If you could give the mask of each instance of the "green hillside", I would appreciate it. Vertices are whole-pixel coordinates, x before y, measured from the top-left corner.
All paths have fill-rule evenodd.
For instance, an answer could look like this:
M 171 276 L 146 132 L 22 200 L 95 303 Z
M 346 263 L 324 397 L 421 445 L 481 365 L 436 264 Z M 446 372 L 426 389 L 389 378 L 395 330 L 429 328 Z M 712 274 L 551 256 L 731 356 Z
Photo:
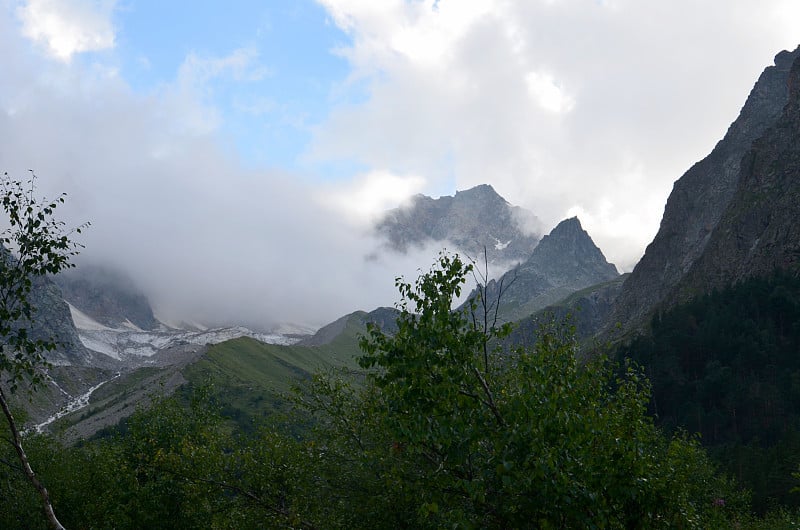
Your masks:
M 354 317 L 348 320 L 341 332 L 326 344 L 315 346 L 265 344 L 250 338 L 242 337 L 211 346 L 206 354 L 193 363 L 185 367 L 182 373 L 191 386 L 213 385 L 213 394 L 223 408 L 223 413 L 244 428 L 248 428 L 260 418 L 285 410 L 283 395 L 290 391 L 297 383 L 310 378 L 311 374 L 330 368 L 357 369 L 356 359 L 360 354 L 358 347 L 358 335 L 365 329 L 358 318 Z

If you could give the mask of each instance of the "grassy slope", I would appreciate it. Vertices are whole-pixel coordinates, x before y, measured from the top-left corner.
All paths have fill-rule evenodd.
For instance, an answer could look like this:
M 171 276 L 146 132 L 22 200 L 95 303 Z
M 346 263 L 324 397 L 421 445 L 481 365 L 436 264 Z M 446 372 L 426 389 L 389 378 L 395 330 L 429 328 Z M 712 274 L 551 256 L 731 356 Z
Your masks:
M 358 334 L 363 332 L 363 327 L 351 319 L 340 334 L 328 344 L 317 346 L 286 346 L 265 344 L 249 338 L 234 339 L 211 347 L 206 354 L 196 362 L 184 368 L 183 375 L 191 385 L 213 384 L 213 393 L 223 407 L 224 413 L 246 428 L 255 419 L 268 416 L 275 412 L 284 410 L 285 403 L 281 396 L 290 391 L 293 386 L 317 372 L 333 367 L 357 368 L 356 358 L 360 354 L 357 343 Z

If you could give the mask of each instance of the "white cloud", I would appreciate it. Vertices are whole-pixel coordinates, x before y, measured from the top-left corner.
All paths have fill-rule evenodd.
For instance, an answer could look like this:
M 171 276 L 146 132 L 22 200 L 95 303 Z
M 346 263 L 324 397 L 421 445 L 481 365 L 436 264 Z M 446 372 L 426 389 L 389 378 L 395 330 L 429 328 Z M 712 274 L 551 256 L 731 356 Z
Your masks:
M 225 76 L 230 77 L 233 81 L 244 82 L 260 81 L 269 75 L 269 70 L 258 62 L 259 56 L 258 50 L 252 47 L 237 48 L 226 56 L 218 57 L 209 57 L 201 56 L 193 52 L 188 54 L 178 71 L 178 79 L 180 83 L 196 85 L 204 83 L 212 79 Z
M 351 63 L 355 90 L 367 90 L 368 97 L 359 104 L 340 105 L 318 129 L 308 155 L 315 160 L 347 160 L 396 173 L 424 175 L 428 194 L 446 184 L 462 189 L 487 181 L 512 203 L 528 207 L 550 227 L 577 210 L 602 249 L 626 267 L 635 262 L 656 232 L 671 183 L 712 149 L 737 114 L 755 80 L 777 52 L 800 44 L 796 0 L 713 0 L 699 4 L 690 0 L 667 2 L 564 0 L 557 1 L 459 0 L 421 1 L 319 0 L 339 26 L 351 36 L 352 45 L 338 51 Z
M 424 178 L 414 175 L 396 175 L 386 171 L 373 171 L 356 178 L 345 186 L 328 186 L 319 196 L 318 200 L 340 212 L 355 223 L 366 229 L 389 209 L 407 202 L 411 196 L 419 192 L 424 188 L 425 182 Z
M 26 4 L 18 8 L 17 13 L 23 24 L 23 34 L 34 41 L 44 44 L 51 55 L 67 63 L 76 53 L 105 50 L 115 46 L 115 32 L 111 18 L 114 10 L 115 0 L 28 0 Z
M 214 121 L 220 117 L 207 94 L 218 77 L 237 77 L 243 81 L 259 77 L 260 68 L 255 53 L 240 51 L 221 58 L 190 56 L 172 83 L 146 95 L 135 94 L 122 78 L 78 61 L 58 63 L 27 53 L 28 43 L 15 31 L 16 23 L 7 11 L 0 10 L 0 48 L 10 53 L 0 54 L 0 75 L 0 169 L 22 178 L 29 167 L 36 170 L 42 192 L 51 197 L 65 190 L 70 195 L 59 213 L 72 226 L 89 220 L 93 225 L 79 238 L 86 246 L 79 259 L 110 262 L 127 270 L 142 285 L 165 316 L 216 322 L 227 321 L 263 326 L 286 321 L 322 325 L 350 311 L 392 304 L 396 297 L 394 278 L 401 273 L 413 278 L 419 265 L 432 263 L 436 251 L 387 259 L 365 260 L 379 245 L 340 209 L 317 198 L 319 190 L 302 177 L 273 170 L 246 170 L 226 143 L 218 139 Z M 352 201 L 392 201 L 420 186 L 413 177 L 375 173 L 349 187 Z
M 531 72 L 525 75 L 525 79 L 531 94 L 536 100 L 540 106 L 546 110 L 556 113 L 568 112 L 574 107 L 575 103 L 574 99 L 567 95 L 550 74 L 535 72 Z

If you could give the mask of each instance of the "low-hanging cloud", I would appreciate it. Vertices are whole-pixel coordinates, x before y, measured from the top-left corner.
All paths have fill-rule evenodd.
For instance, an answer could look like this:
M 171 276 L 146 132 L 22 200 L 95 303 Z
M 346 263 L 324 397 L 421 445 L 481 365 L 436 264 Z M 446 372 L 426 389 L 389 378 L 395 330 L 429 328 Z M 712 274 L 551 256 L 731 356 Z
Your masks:
M 420 263 L 431 263 L 438 249 L 422 249 L 414 255 L 365 258 L 378 247 L 363 219 L 342 215 L 341 207 L 350 192 L 353 201 L 363 200 L 358 186 L 339 191 L 335 201 L 299 176 L 277 171 L 245 169 L 214 133 L 214 109 L 205 103 L 201 86 L 193 86 L 184 67 L 174 83 L 148 95 L 137 95 L 113 72 L 94 65 L 65 64 L 28 54 L 27 59 L 12 18 L 0 16 L 0 47 L 20 53 L 0 56 L 0 70 L 15 73 L 0 80 L 0 167 L 15 177 L 26 178 L 29 167 L 37 172 L 41 191 L 51 197 L 66 190 L 69 200 L 59 211 L 73 227 L 88 220 L 92 225 L 79 239 L 86 247 L 78 261 L 107 263 L 125 270 L 146 291 L 160 314 L 172 319 L 216 323 L 242 322 L 262 328 L 281 322 L 321 325 L 351 311 L 392 304 L 396 297 L 394 278 L 398 275 L 414 276 Z M 204 61 L 192 54 L 189 67 L 214 65 L 213 75 L 229 67 L 247 78 L 253 54 L 234 52 L 233 59 L 218 58 Z

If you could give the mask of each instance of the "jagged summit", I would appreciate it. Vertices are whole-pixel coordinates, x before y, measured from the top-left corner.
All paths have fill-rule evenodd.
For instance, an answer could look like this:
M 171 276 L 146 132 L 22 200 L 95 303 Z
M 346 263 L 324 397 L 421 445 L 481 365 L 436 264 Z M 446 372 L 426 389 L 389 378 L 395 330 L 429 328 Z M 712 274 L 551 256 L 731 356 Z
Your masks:
M 583 228 L 577 216 L 560 222 L 548 235 L 544 236 L 527 260 L 514 269 L 503 275 L 500 280 L 488 282 L 487 295 L 491 301 L 498 296 L 502 284 L 501 313 L 506 320 L 513 320 L 525 317 L 581 289 L 616 278 L 619 274 L 615 266 L 607 262 L 602 252 Z
M 789 75 L 792 64 L 800 54 L 800 47 L 791 52 L 784 51 L 776 55 L 774 65 L 765 69 L 751 91 L 738 117 L 730 126 L 724 137 L 706 158 L 692 166 L 675 184 L 666 205 L 659 231 L 623 287 L 609 324 L 621 323 L 624 330 L 632 330 L 645 322 L 649 314 L 672 293 L 704 251 L 738 189 L 743 167 L 742 161 L 755 141 L 778 122 L 789 99 Z M 753 163 L 748 159 L 745 164 Z
M 582 227 L 578 217 L 573 217 L 560 222 L 549 234 L 544 237 L 528 259 L 518 267 L 519 271 L 532 270 L 545 275 L 556 285 L 581 285 L 574 290 L 612 279 L 619 275 L 616 267 L 608 262 L 602 252 L 595 244 L 589 235 Z
M 487 183 L 465 190 L 456 192 L 455 196 L 443 196 L 437 199 L 422 195 L 414 196 L 409 205 L 388 211 L 376 226 L 376 232 L 387 242 L 387 246 L 396 251 L 405 252 L 412 248 L 434 243 L 449 247 L 474 257 L 483 254 L 485 248 L 491 262 L 518 262 L 527 258 L 538 242 L 540 223 L 532 213 L 522 208 L 511 205 Z

